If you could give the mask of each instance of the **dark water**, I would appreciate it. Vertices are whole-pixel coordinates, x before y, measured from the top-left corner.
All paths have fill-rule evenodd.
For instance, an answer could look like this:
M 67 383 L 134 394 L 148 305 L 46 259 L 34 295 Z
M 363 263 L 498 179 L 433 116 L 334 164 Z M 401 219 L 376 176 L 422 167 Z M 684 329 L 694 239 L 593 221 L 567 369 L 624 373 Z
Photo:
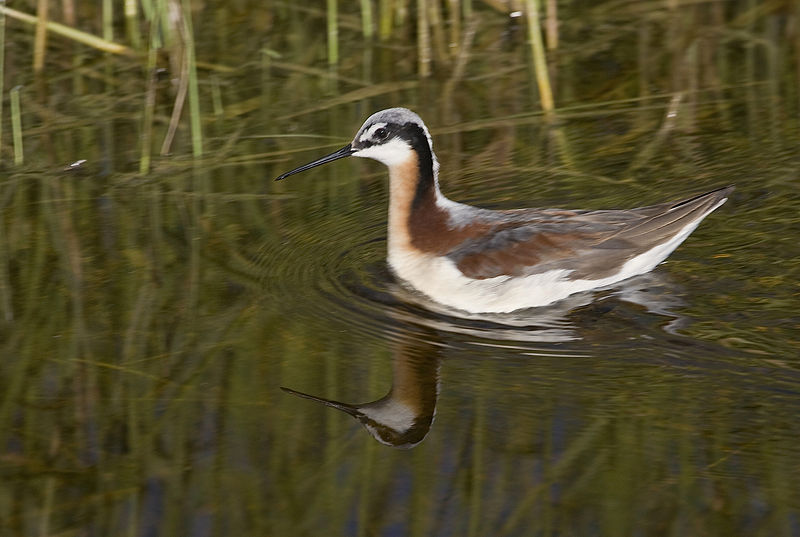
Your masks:
M 800 191 L 798 137 L 800 15 L 793 3 L 736 2 L 682 7 L 563 3 L 560 48 L 550 53 L 558 120 L 550 125 L 541 116 L 523 25 L 481 4 L 462 77 L 452 78 L 456 62 L 434 57 L 432 78 L 418 78 L 414 24 L 399 27 L 386 43 L 368 47 L 359 32 L 357 7 L 342 5 L 340 67 L 327 75 L 324 11 L 208 3 L 193 8 L 198 60 L 214 65 L 198 68 L 203 155 L 193 160 L 189 118 L 180 124 L 170 156 L 154 157 L 149 173 L 139 173 L 147 74 L 137 61 L 52 49 L 44 82 L 33 82 L 21 43 L 31 44 L 31 29 L 7 23 L 5 88 L 25 83 L 22 97 L 25 164 L 13 166 L 10 134 L 4 136 L 0 231 L 0 535 L 800 535 Z M 371 112 L 401 104 L 417 110 L 433 132 L 442 189 L 452 199 L 487 207 L 624 208 L 672 200 L 734 182 L 735 193 L 654 273 L 547 307 L 500 316 L 457 316 L 400 288 L 385 264 L 388 180 L 382 165 L 350 158 L 274 184 L 273 176 L 344 145 Z M 414 428 L 404 433 L 362 417 L 374 435 L 347 414 L 281 391 L 280 387 L 352 404 L 363 415 L 399 401 L 413 409 Z M 165 134 L 175 96 L 167 73 L 156 88 L 154 156 Z

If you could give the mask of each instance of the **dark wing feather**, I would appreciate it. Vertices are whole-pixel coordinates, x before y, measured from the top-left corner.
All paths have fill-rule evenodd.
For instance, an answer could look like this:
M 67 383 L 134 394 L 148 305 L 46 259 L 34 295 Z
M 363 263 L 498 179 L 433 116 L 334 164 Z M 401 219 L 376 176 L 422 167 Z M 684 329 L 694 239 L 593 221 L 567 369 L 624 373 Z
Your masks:
M 571 270 L 570 278 L 583 278 L 598 279 L 614 273 L 628 260 L 668 240 L 689 224 L 701 218 L 732 191 L 733 187 L 726 187 L 685 200 L 628 210 L 590 211 L 538 210 L 507 212 L 509 219 L 497 223 L 480 236 L 463 243 L 447 255 L 465 276 L 475 279 L 484 279 L 499 276 L 521 276 L 557 269 Z

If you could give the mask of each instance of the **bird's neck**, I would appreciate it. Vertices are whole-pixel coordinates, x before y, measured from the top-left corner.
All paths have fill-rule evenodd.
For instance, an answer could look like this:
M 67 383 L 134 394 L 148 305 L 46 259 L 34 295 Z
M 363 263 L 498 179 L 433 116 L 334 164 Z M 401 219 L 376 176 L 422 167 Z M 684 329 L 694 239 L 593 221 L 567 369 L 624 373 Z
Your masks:
M 390 255 L 394 252 L 413 250 L 423 250 L 416 239 L 419 226 L 432 219 L 443 224 L 447 221 L 446 211 L 436 202 L 445 199 L 438 188 L 436 158 L 422 133 L 422 140 L 415 140 L 414 150 L 410 151 L 407 159 L 390 167 L 390 197 L 388 239 Z

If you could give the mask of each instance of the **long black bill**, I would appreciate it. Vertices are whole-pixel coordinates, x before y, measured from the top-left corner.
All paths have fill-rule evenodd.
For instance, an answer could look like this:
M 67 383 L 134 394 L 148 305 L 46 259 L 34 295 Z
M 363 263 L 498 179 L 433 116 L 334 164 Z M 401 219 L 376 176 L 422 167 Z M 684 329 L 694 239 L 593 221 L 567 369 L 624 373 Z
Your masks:
M 352 144 L 349 144 L 335 152 L 292 170 L 282 174 L 275 179 L 275 181 L 279 181 L 289 176 L 329 162 L 350 156 L 355 152 L 352 148 Z
M 362 415 L 354 406 L 332 400 L 326 399 L 308 394 L 284 387 L 280 387 L 280 389 L 287 393 L 303 398 L 322 403 L 323 405 L 338 409 L 359 419 Z

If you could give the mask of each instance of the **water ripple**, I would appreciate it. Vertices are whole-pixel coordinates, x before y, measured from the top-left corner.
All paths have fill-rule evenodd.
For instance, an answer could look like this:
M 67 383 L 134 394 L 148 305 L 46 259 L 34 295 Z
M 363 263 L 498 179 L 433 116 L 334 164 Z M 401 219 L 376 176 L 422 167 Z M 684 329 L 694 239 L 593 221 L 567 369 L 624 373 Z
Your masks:
M 667 331 L 680 326 L 681 319 L 672 312 L 680 305 L 674 287 L 663 273 L 653 273 L 634 278 L 608 291 L 578 294 L 548 307 L 536 308 L 505 314 L 471 314 L 445 307 L 406 287 L 394 278 L 386 263 L 386 225 L 382 214 L 364 210 L 364 204 L 357 204 L 335 213 L 335 217 L 306 218 L 302 224 L 283 230 L 279 239 L 274 239 L 262 248 L 259 264 L 270 298 L 280 300 L 281 307 L 311 323 L 338 323 L 355 337 L 425 337 L 433 331 L 447 346 L 481 348 L 492 345 L 522 354 L 554 356 L 566 352 L 559 344 L 581 339 L 579 327 L 585 310 L 597 307 L 598 299 L 609 298 L 639 305 L 648 312 L 669 317 Z M 308 214 L 328 214 L 333 210 L 319 197 L 311 196 Z
M 542 308 L 522 314 L 490 315 L 475 315 L 446 308 L 401 285 L 390 272 L 385 259 L 386 249 L 385 224 L 381 223 L 361 229 L 354 235 L 351 226 L 321 229 L 322 225 L 305 227 L 300 231 L 291 232 L 262 249 L 259 264 L 271 297 L 280 301 L 282 307 L 312 322 L 334 320 L 344 325 L 355 337 L 379 334 L 383 337 L 425 337 L 433 330 L 450 346 L 477 345 L 509 345 L 529 353 L 555 352 L 547 348 L 538 348 L 536 344 L 556 343 L 578 339 L 566 314 L 576 307 L 589 302 L 588 296 L 580 297 L 555 307 Z

